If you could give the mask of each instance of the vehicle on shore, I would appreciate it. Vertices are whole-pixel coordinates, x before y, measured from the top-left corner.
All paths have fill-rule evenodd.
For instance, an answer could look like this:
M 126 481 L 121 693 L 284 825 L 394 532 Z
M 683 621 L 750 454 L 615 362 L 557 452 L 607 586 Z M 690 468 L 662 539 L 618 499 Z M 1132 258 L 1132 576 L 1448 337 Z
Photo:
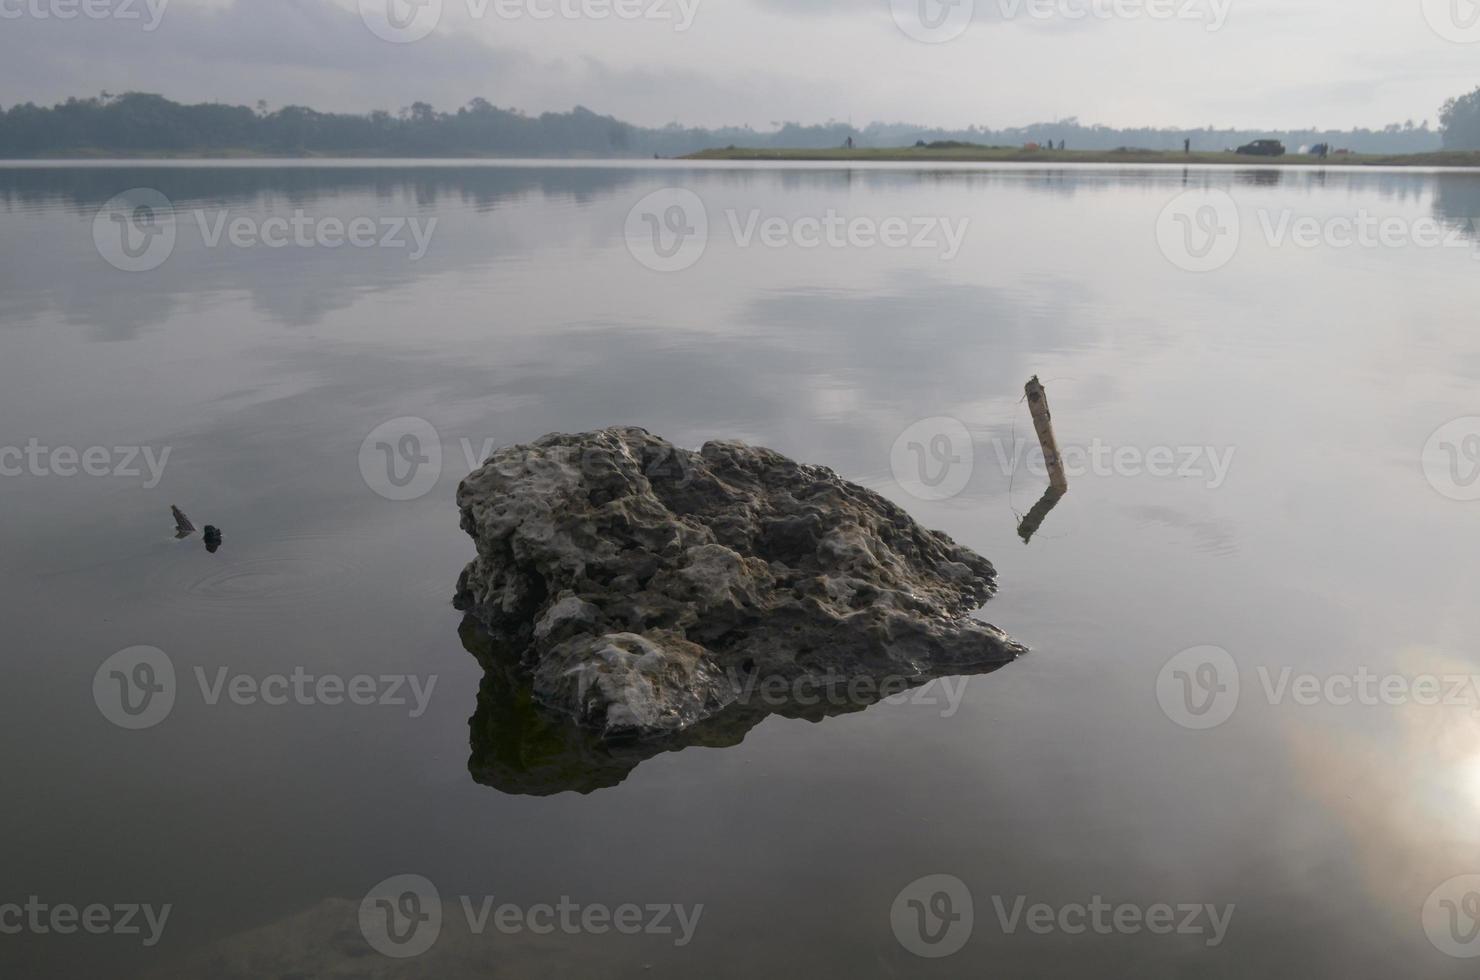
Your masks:
M 1285 156 L 1286 149 L 1283 143 L 1275 139 L 1260 139 L 1244 145 L 1237 148 L 1236 153 L 1242 155 L 1276 157 Z

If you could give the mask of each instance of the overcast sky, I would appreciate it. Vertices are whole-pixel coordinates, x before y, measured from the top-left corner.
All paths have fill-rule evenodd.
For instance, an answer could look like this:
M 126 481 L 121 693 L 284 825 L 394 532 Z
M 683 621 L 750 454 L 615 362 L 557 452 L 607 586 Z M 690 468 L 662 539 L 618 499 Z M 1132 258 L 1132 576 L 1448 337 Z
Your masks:
M 1480 8 L 1474 0 L 413 0 L 305 0 L 0 0 L 0 105 L 137 89 L 191 101 L 294 103 L 335 110 L 397 109 L 419 100 L 450 110 L 479 95 L 498 105 L 534 112 L 583 106 L 639 123 L 768 126 L 780 121 L 907 121 L 961 128 L 974 123 L 998 127 L 1067 117 L 1119 126 L 1344 127 L 1436 118 L 1442 100 L 1480 85 Z

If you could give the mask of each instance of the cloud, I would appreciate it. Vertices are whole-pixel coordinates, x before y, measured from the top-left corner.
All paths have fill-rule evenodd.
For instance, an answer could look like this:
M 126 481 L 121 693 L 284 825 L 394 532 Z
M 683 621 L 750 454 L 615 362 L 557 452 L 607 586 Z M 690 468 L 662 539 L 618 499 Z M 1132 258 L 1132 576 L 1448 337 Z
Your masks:
M 469 36 L 439 36 L 422 44 L 393 46 L 374 36 L 357 15 L 321 0 L 254 0 L 221 5 L 174 1 L 152 32 L 139 23 L 111 19 L 62 21 L 27 17 L 6 23 L 0 36 L 0 76 L 11 101 L 53 101 L 69 95 L 88 95 L 104 89 L 156 91 L 179 99 L 250 103 L 261 97 L 273 102 L 363 109 L 405 105 L 428 94 L 440 94 L 442 102 L 476 78 L 492 79 L 530 65 L 527 56 L 492 48 Z
M 0 89 L 7 104 L 129 90 L 153 91 L 179 100 L 310 105 L 331 110 L 397 109 L 421 100 L 449 110 L 476 96 L 535 113 L 581 105 L 644 125 L 769 125 L 776 120 L 895 119 L 936 126 L 1011 126 L 1067 116 L 1114 125 L 1378 126 L 1393 120 L 1431 117 L 1446 97 L 1473 88 L 1472 49 L 1446 42 L 1428 26 L 1419 4 L 1353 5 L 1345 0 L 1173 0 L 1177 11 L 1227 5 L 1227 21 L 1216 32 L 1203 20 L 1029 14 L 1041 0 L 975 0 L 973 22 L 955 41 L 932 45 L 913 40 L 895 23 L 893 0 L 701 0 L 686 30 L 663 18 L 534 17 L 532 11 L 558 9 L 557 0 L 522 0 L 521 17 L 495 17 L 493 6 L 446 0 L 438 30 L 414 44 L 392 44 L 370 32 L 354 0 L 169 0 L 156 31 L 137 21 L 39 18 L 23 12 L 52 0 L 0 0 L 0 10 L 24 13 L 0 21 Z M 1099 9 L 1127 0 L 1052 0 L 1055 10 Z

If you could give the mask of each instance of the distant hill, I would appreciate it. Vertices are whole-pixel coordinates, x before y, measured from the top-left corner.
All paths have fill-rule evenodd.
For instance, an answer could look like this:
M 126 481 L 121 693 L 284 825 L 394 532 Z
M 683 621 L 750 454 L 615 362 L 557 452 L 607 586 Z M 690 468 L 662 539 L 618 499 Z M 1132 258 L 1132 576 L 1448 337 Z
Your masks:
M 874 123 L 861 129 L 835 122 L 818 125 L 789 123 L 769 132 L 747 128 L 640 127 L 578 107 L 569 112 L 530 116 L 477 99 L 452 113 L 419 102 L 395 115 L 381 110 L 364 115 L 326 113 L 295 105 L 275 110 L 218 104 L 179 104 L 156 94 L 130 93 L 69 100 L 49 108 L 24 103 L 0 112 L 0 158 L 103 156 L 187 156 L 200 155 L 434 157 L 670 157 L 721 147 L 820 149 L 843 146 L 850 137 L 859 148 L 912 146 L 920 141 L 1012 146 L 1064 141 L 1070 149 L 1105 151 L 1127 146 L 1154 150 L 1177 149 L 1190 137 L 1196 150 L 1220 150 L 1264 137 L 1278 138 L 1292 149 L 1319 142 L 1361 153 L 1422 153 L 1441 148 L 1441 132 L 1409 122 L 1374 130 L 1121 129 L 1080 123 L 1075 119 L 1004 129 L 977 127 L 954 131 L 899 123 Z

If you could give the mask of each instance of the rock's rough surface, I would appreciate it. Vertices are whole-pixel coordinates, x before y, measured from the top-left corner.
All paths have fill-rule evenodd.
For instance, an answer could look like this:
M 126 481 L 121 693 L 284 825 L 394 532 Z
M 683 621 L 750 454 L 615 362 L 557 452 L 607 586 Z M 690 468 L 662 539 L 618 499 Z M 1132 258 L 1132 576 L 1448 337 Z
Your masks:
M 816 676 L 897 678 L 921 684 L 934 677 L 989 671 L 1025 652 L 998 629 L 969 616 L 994 592 L 995 570 L 987 560 L 916 523 L 896 505 L 822 467 L 799 464 L 775 452 L 731 442 L 710 442 L 697 453 L 679 449 L 639 428 L 614 428 L 580 435 L 555 435 L 497 452 L 458 488 L 463 528 L 475 539 L 478 554 L 460 578 L 456 604 L 523 655 L 532 672 L 535 698 L 611 736 L 680 733 L 728 708 L 757 677 L 785 682 Z

